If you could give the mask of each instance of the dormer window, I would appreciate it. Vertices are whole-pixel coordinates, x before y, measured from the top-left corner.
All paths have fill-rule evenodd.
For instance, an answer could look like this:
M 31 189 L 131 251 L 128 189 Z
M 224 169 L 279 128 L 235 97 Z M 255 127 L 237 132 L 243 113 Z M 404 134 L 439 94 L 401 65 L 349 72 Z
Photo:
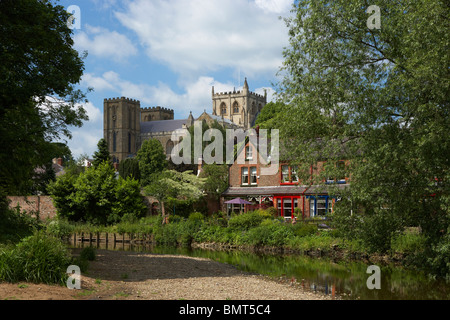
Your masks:
M 251 146 L 247 146 L 246 149 L 246 160 L 251 160 L 253 159 L 253 155 L 252 148 Z
M 282 167 L 281 165 L 281 183 L 284 184 L 298 183 L 299 182 L 298 173 L 298 167 L 296 166 L 283 165 Z

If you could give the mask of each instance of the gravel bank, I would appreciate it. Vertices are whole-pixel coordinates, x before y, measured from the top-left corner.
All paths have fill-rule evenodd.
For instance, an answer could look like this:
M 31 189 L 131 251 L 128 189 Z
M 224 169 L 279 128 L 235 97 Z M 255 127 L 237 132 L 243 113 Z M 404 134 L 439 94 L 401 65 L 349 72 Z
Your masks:
M 304 290 L 299 284 L 287 282 L 279 282 L 260 275 L 245 273 L 232 266 L 207 259 L 174 255 L 165 255 L 120 251 L 98 250 L 96 260 L 91 262 L 87 273 L 82 275 L 82 290 L 70 290 L 63 287 L 54 286 L 23 284 L 0 284 L 0 299 L 63 300 L 79 299 L 88 300 L 92 299 L 105 300 L 222 300 L 329 300 L 329 297 Z

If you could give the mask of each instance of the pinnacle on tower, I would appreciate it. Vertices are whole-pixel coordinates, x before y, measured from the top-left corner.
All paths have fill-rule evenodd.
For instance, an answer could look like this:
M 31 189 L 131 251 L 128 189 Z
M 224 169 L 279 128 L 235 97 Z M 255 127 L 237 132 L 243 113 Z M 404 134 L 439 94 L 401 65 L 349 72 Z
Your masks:
M 247 81 L 247 79 L 245 76 L 245 81 L 243 86 L 243 90 L 247 90 L 248 92 L 249 89 Z

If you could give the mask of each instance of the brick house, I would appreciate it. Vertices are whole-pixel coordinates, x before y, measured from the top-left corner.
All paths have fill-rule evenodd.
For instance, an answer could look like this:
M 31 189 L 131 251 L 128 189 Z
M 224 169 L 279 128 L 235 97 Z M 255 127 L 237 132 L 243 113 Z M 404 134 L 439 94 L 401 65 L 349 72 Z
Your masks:
M 252 142 L 250 138 L 238 148 L 234 161 L 229 168 L 229 188 L 222 195 L 221 202 L 222 210 L 228 212 L 240 210 L 239 206 L 228 205 L 223 202 L 239 197 L 254 203 L 248 209 L 275 207 L 278 211 L 278 215 L 286 219 L 315 217 L 331 215 L 335 203 L 339 198 L 328 193 L 327 189 L 322 185 L 303 184 L 297 176 L 297 167 L 280 160 L 278 170 L 271 174 L 261 174 L 261 170 L 268 167 L 269 163 L 259 152 L 256 146 Z M 325 184 L 335 184 L 338 189 L 349 187 L 349 180 L 346 176 L 336 179 L 328 179 Z M 315 169 L 311 168 L 311 175 L 317 174 L 324 163 L 318 163 Z M 347 161 L 338 161 L 338 165 L 346 165 Z M 299 208 L 296 213 L 295 208 Z

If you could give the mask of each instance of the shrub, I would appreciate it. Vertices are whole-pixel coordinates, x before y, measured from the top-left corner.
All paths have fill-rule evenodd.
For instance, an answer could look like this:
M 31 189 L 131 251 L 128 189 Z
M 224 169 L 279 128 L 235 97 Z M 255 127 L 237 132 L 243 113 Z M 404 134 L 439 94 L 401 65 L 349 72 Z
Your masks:
M 71 258 L 68 250 L 64 244 L 58 239 L 47 235 L 43 232 L 37 232 L 33 235 L 23 239 L 15 247 L 3 250 L 0 254 L 0 281 L 15 282 L 23 281 L 36 283 L 57 284 L 64 284 L 67 278 L 66 270 L 71 263 Z
M 309 224 L 300 222 L 300 223 L 295 224 L 293 227 L 294 234 L 299 237 L 303 237 L 306 236 L 311 235 L 317 232 L 318 229 L 316 224 Z
M 96 251 L 94 247 L 90 246 L 88 247 L 83 248 L 81 252 L 80 253 L 80 257 L 82 260 L 93 261 L 95 260 L 96 256 Z
M 204 215 L 202 213 L 198 212 L 194 212 L 190 214 L 188 219 L 191 221 L 200 221 L 200 222 L 204 220 Z
M 289 225 L 281 224 L 283 223 L 265 221 L 265 222 L 258 226 L 249 230 L 244 237 L 244 241 L 249 244 L 253 245 L 272 246 L 281 246 L 285 245 L 288 239 L 294 236 L 293 228 Z
M 74 233 L 75 227 L 74 225 L 70 224 L 67 220 L 61 219 L 56 219 L 58 220 L 54 220 L 47 224 L 46 229 L 48 234 L 53 236 L 57 238 L 63 239 L 68 237 L 72 234 Z
M 246 213 L 232 217 L 228 222 L 228 226 L 233 229 L 238 230 L 248 230 L 253 227 L 259 226 L 262 221 L 266 219 L 272 219 L 272 217 L 267 213 L 261 210 L 262 211 L 255 211 Z
M 0 212 L 0 243 L 9 243 L 7 242 L 17 243 L 21 239 L 28 236 L 32 235 L 40 226 L 38 220 L 25 211 L 21 210 L 20 206 L 15 207 L 17 208 L 11 209 L 7 208 L 2 212 Z

